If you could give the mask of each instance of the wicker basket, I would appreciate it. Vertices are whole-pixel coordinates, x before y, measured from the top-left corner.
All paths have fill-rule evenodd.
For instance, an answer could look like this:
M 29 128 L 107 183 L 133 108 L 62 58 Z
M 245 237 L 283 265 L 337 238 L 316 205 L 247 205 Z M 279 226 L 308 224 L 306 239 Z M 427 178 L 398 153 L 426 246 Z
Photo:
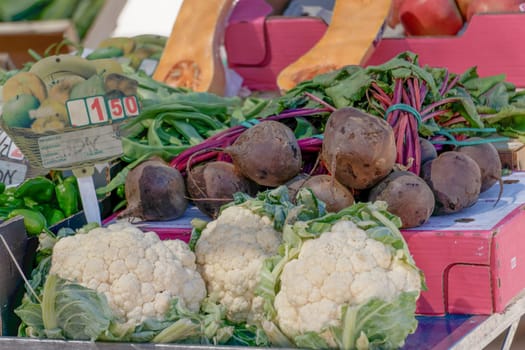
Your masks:
M 49 131 L 42 133 L 35 133 L 31 128 L 10 127 L 5 124 L 2 118 L 0 118 L 0 126 L 9 136 L 16 145 L 21 151 L 32 167 L 40 169 L 47 169 L 43 164 L 42 154 L 41 153 L 39 143 L 39 139 L 47 136 L 56 135 L 61 135 L 74 132 L 76 133 L 83 130 L 93 129 L 95 126 L 75 127 L 67 127 L 63 130 L 57 131 Z M 91 166 L 99 163 L 103 163 L 114 159 L 119 156 L 113 156 L 105 158 L 98 158 L 92 161 L 87 161 L 83 160 L 63 167 L 53 167 L 53 170 L 69 170 L 76 167 L 80 167 Z M 119 135 L 118 131 L 125 121 L 121 121 L 116 123 L 112 123 L 113 130 Z M 105 124 L 102 126 L 106 126 L 109 124 Z

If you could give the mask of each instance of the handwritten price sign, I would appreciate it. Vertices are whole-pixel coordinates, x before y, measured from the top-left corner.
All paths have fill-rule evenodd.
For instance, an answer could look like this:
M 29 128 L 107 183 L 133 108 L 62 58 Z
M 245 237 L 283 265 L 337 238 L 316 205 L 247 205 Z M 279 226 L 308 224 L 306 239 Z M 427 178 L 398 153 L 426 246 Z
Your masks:
M 67 100 L 66 105 L 71 125 L 77 127 L 101 124 L 107 123 L 111 121 L 118 121 L 139 115 L 139 106 L 136 96 L 127 96 L 120 98 L 108 99 L 102 96 L 95 96 L 79 99 Z
M 98 127 L 42 137 L 38 139 L 39 148 L 41 155 L 43 168 L 51 168 L 49 169 L 79 165 L 89 162 L 117 157 L 122 154 L 122 144 L 116 133 L 111 125 L 106 125 Z

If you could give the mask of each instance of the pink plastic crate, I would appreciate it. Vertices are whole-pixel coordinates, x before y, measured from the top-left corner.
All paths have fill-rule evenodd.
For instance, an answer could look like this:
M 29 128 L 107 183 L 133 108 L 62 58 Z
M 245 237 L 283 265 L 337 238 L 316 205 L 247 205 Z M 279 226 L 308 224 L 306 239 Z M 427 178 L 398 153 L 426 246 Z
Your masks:
M 438 67 L 445 67 L 455 73 L 462 73 L 472 66 L 477 66 L 479 75 L 484 76 L 506 74 L 507 80 L 519 87 L 525 87 L 525 42 L 523 38 L 525 34 L 525 13 L 506 13 L 502 14 L 481 14 L 473 16 L 463 33 L 456 36 L 389 38 L 383 38 L 377 42 L 375 49 L 371 50 L 363 62 L 364 66 L 382 64 L 402 52 L 411 51 L 419 55 L 420 64 Z
M 506 178 L 503 196 L 498 204 L 494 207 L 499 189 L 499 184 L 482 194 L 478 202 L 472 207 L 451 215 L 433 217 L 423 226 L 409 230 L 404 230 L 403 234 L 416 263 L 425 273 L 428 290 L 423 292 L 417 304 L 417 313 L 427 315 L 442 315 L 448 313 L 475 314 L 490 314 L 503 311 L 517 294 L 525 288 L 525 237 L 524 233 L 525 221 L 525 173 L 519 172 Z
M 243 78 L 243 85 L 253 90 L 269 91 L 278 89 L 277 84 L 277 76 L 281 70 L 296 60 L 317 43 L 326 30 L 327 25 L 321 18 L 313 17 L 298 17 L 268 16 L 273 9 L 263 0 L 240 0 L 235 6 L 229 19 L 224 36 L 224 44 L 227 55 L 227 65 Z

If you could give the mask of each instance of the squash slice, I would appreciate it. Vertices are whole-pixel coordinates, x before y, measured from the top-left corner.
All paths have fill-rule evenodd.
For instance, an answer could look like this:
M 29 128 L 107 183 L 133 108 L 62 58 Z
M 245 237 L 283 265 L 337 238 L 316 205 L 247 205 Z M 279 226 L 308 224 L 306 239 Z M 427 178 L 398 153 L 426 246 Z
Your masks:
M 347 65 L 359 65 L 377 37 L 388 15 L 391 5 L 391 0 L 336 0 L 330 25 L 321 39 L 308 51 L 302 56 L 282 70 L 277 77 L 277 84 L 282 91 L 287 91 L 300 82 L 311 79 L 316 75 L 335 70 Z
M 223 36 L 227 18 L 235 0 L 185 0 L 182 4 L 165 47 L 153 76 L 155 80 L 163 82 L 171 86 L 188 88 L 198 92 L 210 92 L 220 95 L 224 95 L 226 82 L 224 68 L 220 55 L 220 46 Z

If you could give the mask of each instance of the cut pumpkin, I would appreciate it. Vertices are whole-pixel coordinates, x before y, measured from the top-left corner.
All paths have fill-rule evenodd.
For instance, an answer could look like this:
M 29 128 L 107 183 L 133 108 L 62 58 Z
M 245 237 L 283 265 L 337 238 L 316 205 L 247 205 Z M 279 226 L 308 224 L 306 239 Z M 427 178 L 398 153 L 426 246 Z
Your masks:
M 220 54 L 220 46 L 226 24 L 226 20 L 235 0 L 185 0 L 182 4 L 172 30 L 153 76 L 155 80 L 163 82 L 171 86 L 188 88 L 194 91 L 202 92 L 206 91 L 220 95 L 224 95 L 226 82 L 224 69 Z
M 307 52 L 280 72 L 277 79 L 277 84 L 282 91 L 286 91 L 292 88 L 300 82 L 311 79 L 316 75 L 335 70 L 347 65 L 359 65 L 377 37 L 388 15 L 391 5 L 391 0 L 336 0 L 330 25 L 321 39 Z

